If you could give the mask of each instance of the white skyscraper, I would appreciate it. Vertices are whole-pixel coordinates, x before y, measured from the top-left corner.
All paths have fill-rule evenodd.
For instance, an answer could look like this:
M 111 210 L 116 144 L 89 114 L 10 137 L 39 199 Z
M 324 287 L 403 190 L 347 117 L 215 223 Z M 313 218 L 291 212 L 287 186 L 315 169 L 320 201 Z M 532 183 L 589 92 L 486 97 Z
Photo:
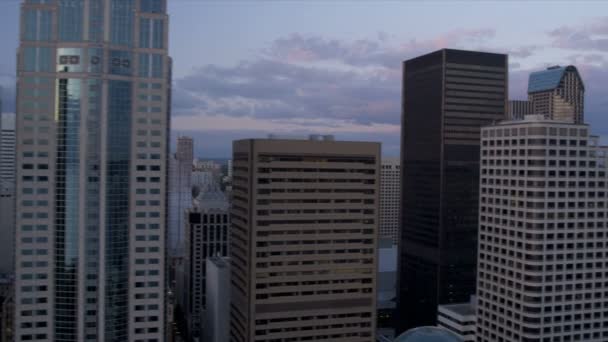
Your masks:
M 394 245 L 398 243 L 399 233 L 400 194 L 400 162 L 399 158 L 383 158 L 381 166 L 381 178 L 380 201 L 380 235 L 391 239 Z
M 129 341 L 164 342 L 166 186 L 171 63 L 168 53 L 168 19 L 165 0 L 41 0 L 24 2 L 21 6 L 21 31 L 17 75 L 17 185 L 15 335 L 17 341 Z
M 608 341 L 607 309 L 608 305 L 608 233 L 607 148 L 598 146 L 598 138 L 589 135 L 589 127 L 584 124 L 545 120 L 542 115 L 534 115 L 518 121 L 506 121 L 482 128 L 481 147 L 477 308 L 477 342 L 570 341 Z

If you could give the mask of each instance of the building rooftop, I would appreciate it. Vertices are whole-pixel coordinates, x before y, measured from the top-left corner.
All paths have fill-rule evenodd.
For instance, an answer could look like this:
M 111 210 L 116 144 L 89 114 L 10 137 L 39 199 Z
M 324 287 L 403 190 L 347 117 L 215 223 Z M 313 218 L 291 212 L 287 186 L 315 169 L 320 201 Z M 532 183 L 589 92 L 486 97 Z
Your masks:
M 528 88 L 528 93 L 533 93 L 545 91 L 552 90 L 558 87 L 562 79 L 567 71 L 574 71 L 578 75 L 576 67 L 570 65 L 565 67 L 557 66 L 550 67 L 545 70 L 535 72 L 531 73 L 529 77 Z
M 426 326 L 424 327 L 420 327 L 408 330 L 404 333 L 396 338 L 393 342 L 462 342 L 463 340 L 458 336 L 450 331 L 439 327 Z
M 208 258 L 208 260 L 214 264 L 219 268 L 226 268 L 229 266 L 227 258 L 219 256 L 213 256 Z
M 443 308 L 449 311 L 455 312 L 456 313 L 462 316 L 466 316 L 475 315 L 476 311 L 475 306 L 470 303 L 457 303 L 459 304 L 454 304 L 440 305 L 440 308 Z
M 229 202 L 225 194 L 221 191 L 217 185 L 212 185 L 207 188 L 201 191 L 195 200 L 195 207 L 201 210 L 209 210 L 213 209 L 224 210 L 229 210 Z

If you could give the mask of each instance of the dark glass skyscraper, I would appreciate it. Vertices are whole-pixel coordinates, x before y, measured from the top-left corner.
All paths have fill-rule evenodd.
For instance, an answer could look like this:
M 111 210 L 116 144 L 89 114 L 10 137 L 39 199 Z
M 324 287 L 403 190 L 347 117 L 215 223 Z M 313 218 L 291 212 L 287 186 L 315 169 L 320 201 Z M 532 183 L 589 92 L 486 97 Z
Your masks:
M 507 102 L 507 55 L 501 54 L 444 49 L 403 62 L 402 124 L 402 192 L 402 207 L 399 258 L 398 304 L 400 329 L 435 324 L 438 304 L 468 301 L 475 292 L 480 145 L 479 140 L 480 127 L 505 117 Z
M 21 29 L 17 75 L 17 135 L 16 248 L 15 333 L 17 341 L 113 341 L 164 341 L 165 252 L 167 143 L 169 120 L 170 60 L 168 53 L 168 19 L 165 0 L 24 0 L 21 9 Z

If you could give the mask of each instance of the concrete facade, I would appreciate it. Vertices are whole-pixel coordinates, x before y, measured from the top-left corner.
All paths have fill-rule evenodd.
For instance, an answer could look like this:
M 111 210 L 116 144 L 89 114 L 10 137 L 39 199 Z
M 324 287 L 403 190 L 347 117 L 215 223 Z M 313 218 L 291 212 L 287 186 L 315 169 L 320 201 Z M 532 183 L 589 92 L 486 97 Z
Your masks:
M 374 342 L 376 326 L 377 246 L 379 212 L 380 148 L 379 143 L 333 141 L 332 137 L 312 136 L 309 140 L 283 139 L 261 139 L 241 140 L 233 142 L 233 182 L 231 264 L 232 270 L 231 341 L 238 342 L 269 341 L 287 339 L 291 341 L 323 340 L 357 342 Z
M 598 144 L 598 138 L 590 135 L 588 125 L 544 119 L 544 114 L 517 121 L 506 121 L 482 128 L 481 146 L 477 307 L 477 342 L 569 341 L 608 341 L 605 309 L 608 305 L 608 283 L 606 241 L 608 235 L 607 148 Z

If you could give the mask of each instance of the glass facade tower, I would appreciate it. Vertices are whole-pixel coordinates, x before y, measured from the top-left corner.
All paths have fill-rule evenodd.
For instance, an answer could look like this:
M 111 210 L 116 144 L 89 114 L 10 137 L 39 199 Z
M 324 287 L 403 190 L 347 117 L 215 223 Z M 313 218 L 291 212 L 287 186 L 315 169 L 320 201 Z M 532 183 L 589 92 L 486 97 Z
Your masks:
M 437 304 L 466 302 L 475 291 L 480 146 L 479 137 L 480 127 L 505 117 L 507 102 L 507 55 L 501 54 L 444 49 L 403 62 L 401 193 L 402 208 L 399 256 L 398 305 L 401 329 L 436 324 Z
M 16 248 L 15 332 L 17 341 L 164 341 L 166 186 L 170 85 L 170 59 L 168 55 L 166 0 L 25 0 L 22 4 L 17 86 L 16 221 Z

